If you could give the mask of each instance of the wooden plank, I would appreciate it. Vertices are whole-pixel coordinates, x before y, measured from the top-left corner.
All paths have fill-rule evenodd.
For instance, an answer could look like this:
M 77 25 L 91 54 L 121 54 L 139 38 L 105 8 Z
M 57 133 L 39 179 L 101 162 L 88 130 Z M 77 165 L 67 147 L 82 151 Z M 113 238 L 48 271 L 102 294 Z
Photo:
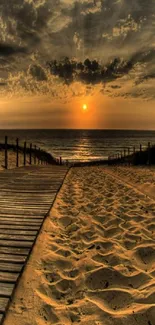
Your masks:
M 1 254 L 10 254 L 24 256 L 24 258 L 29 254 L 30 250 L 29 248 L 21 248 L 5 247 L 1 247 L 0 245 L 0 257 L 1 259 Z
M 55 194 L 54 196 L 48 195 L 50 196 L 43 196 L 45 195 L 35 197 L 31 196 L 31 197 L 24 196 L 18 200 L 17 201 L 17 197 L 15 200 L 15 197 L 11 196 L 11 200 L 10 201 L 10 196 L 9 198 L 7 194 L 7 200 L 10 204 L 12 199 L 14 204 L 16 203 L 20 204 L 21 203 L 25 203 L 30 202 L 30 204 L 36 204 L 37 206 L 40 205 L 45 204 L 47 205 L 52 203 L 52 199 L 55 197 L 56 193 Z M 4 201 L 6 204 L 6 196 L 4 196 Z M 1 197 L 0 199 L 1 201 Z
M 10 283 L 1 283 L 0 286 L 0 297 L 9 297 L 9 299 L 11 295 L 14 287 L 14 284 Z
M 43 204 L 47 204 L 50 202 L 57 192 L 58 188 L 51 190 L 53 191 L 49 190 L 48 193 L 39 193 L 35 191 L 33 192 L 35 193 L 27 192 L 18 192 L 20 191 L 12 192 L 3 192 L 3 195 L 0 196 L 0 200 L 5 203 L 6 201 L 6 200 L 10 202 L 10 204 L 16 202 L 31 200 L 29 201 L 35 203 L 35 199 L 37 203 L 38 198 L 39 196 L 42 201 Z M 48 202 L 44 201 L 45 198 L 45 201 L 47 198 Z M 20 199 L 18 200 L 19 195 L 20 195 Z M 1 189 L 0 189 L 1 192 L 3 190 Z
M 28 215 L 30 215 L 32 210 L 32 214 L 36 213 L 36 215 L 38 215 L 42 216 L 44 212 L 44 211 L 48 210 L 49 207 L 48 205 L 48 208 L 40 207 L 38 206 L 33 208 L 29 208 L 29 207 L 25 205 L 26 206 L 14 206 L 14 210 L 13 207 L 6 207 L 4 206 L 0 208 L 0 215 L 7 214 L 15 214 L 13 215 L 25 213 L 25 215 L 27 211 Z M 28 205 L 28 202 L 27 203 Z
M 9 299 L 7 298 L 2 298 L 1 296 L 0 301 L 0 313 L 3 313 L 6 309 L 7 306 L 9 302 Z
M 9 269 L 9 272 L 13 272 L 17 273 L 21 272 L 23 266 L 23 262 L 21 265 L 21 263 L 19 264 L 11 262 L 12 263 L 4 262 L 0 262 L 0 271 L 7 272 L 8 272 Z
M 46 188 L 50 189 L 54 184 L 54 186 L 58 186 L 60 185 L 60 181 L 55 181 L 51 180 L 51 182 L 47 184 L 45 180 L 43 181 L 45 182 L 42 182 L 36 183 L 34 179 L 34 181 L 33 184 L 27 183 L 27 184 L 23 182 L 19 183 L 20 182 L 16 183 L 11 183 L 5 184 L 5 185 L 0 183 L 0 188 L 9 189 L 13 189 L 14 191 L 14 189 L 31 191 L 32 190 L 46 190 Z
M 50 194 L 49 191 L 46 195 L 45 193 L 40 194 L 36 194 L 34 193 L 33 195 L 28 193 L 25 195 L 24 193 L 20 193 L 20 197 L 21 199 L 24 198 L 29 199 L 38 200 L 39 197 L 42 201 L 46 199 L 48 200 L 52 200 L 51 199 L 56 193 L 56 191 L 50 191 Z M 18 190 L 17 193 L 13 193 L 12 195 L 12 193 L 4 192 L 0 192 L 1 194 L 0 198 L 5 198 L 5 200 L 7 196 L 8 200 L 10 198 L 14 199 L 17 198 L 17 194 L 19 194 Z
M 14 283 L 16 282 L 19 275 L 19 273 L 4 272 L 0 272 L 0 285 L 1 287 L 1 283 L 7 282 L 8 283 Z
M 37 210 L 36 208 L 34 209 L 26 208 L 22 209 L 17 207 L 16 209 L 14 208 L 15 209 L 11 208 L 13 209 L 5 208 L 1 208 L 0 213 L 0 215 L 9 215 L 11 214 L 15 216 L 17 215 L 17 216 L 21 215 L 30 216 L 36 216 L 40 214 L 41 217 L 44 217 L 46 212 L 47 211 L 48 211 L 50 207 L 46 208 L 47 209 L 41 210 L 38 206 Z
M 22 225 L 10 225 L 6 224 L 8 225 L 3 224 L 1 225 L 0 223 L 0 230 L 6 229 L 7 231 L 7 229 L 18 230 L 34 230 L 38 231 L 38 226 L 30 225 L 32 226 Z
M 16 230 L 12 229 L 14 230 L 10 229 L 0 229 L 0 236 L 1 234 L 16 235 L 29 235 L 33 236 L 31 235 L 35 236 L 37 235 L 37 231 L 29 230 Z
M 22 193 L 27 194 L 27 193 L 30 194 L 30 193 L 33 194 L 38 194 L 36 193 L 41 194 L 47 194 L 49 195 L 50 190 L 47 189 L 43 190 L 34 190 L 36 189 L 32 190 L 24 190 L 10 189 L 2 188 L 1 190 L 5 191 L 7 193 L 5 194 L 10 193 L 16 194 L 15 193 L 19 195 Z M 50 193 L 55 192 L 54 190 L 57 190 L 57 188 L 53 188 L 52 187 L 53 191 L 50 191 L 52 192 Z
M 33 242 L 35 240 L 35 236 L 31 235 L 26 235 L 20 234 L 22 235 L 12 234 L 0 234 L 0 241 L 3 240 L 10 240 L 15 241 L 13 240 L 18 241 L 28 241 Z
M 0 215 L 0 223 L 3 219 L 7 220 L 9 219 L 18 221 L 23 220 L 29 221 L 36 220 L 40 222 L 40 221 L 44 219 L 44 217 L 42 216 L 34 215 L 36 216 L 30 215 L 23 215 L 23 218 L 21 214 L 16 215 L 8 214 L 2 214 L 4 215 Z
M 32 220 L 33 221 L 27 220 L 26 219 L 21 221 L 22 220 L 16 220 L 7 218 L 9 219 L 7 221 L 5 218 L 2 220 L 0 220 L 0 224 L 3 225 L 17 225 L 22 226 L 20 225 L 25 226 L 23 225 L 31 227 L 31 225 L 37 226 L 36 225 L 39 227 L 40 226 L 42 222 L 39 221 L 35 221 L 35 222 Z
M 37 188 L 35 187 L 37 186 L 33 186 L 33 188 L 28 187 L 26 188 L 27 187 L 20 188 L 20 186 L 14 187 L 16 186 L 11 187 L 9 184 L 7 188 L 6 186 L 5 188 L 0 186 L 0 190 L 3 191 L 11 193 L 26 193 L 24 194 L 30 193 L 34 194 L 38 193 L 43 194 L 41 193 L 45 194 L 45 193 L 49 194 L 50 191 L 55 192 L 55 190 L 57 191 L 58 187 L 59 189 L 60 183 L 59 186 L 57 186 L 53 184 L 53 186 L 48 187 L 47 185 L 45 189 L 45 184 L 42 188 L 41 186 Z
M 33 241 L 23 241 L 7 240 L 1 240 L 0 238 L 0 246 L 9 247 L 7 246 L 12 247 L 22 248 L 21 247 L 27 248 L 31 248 L 33 243 Z
M 15 200 L 12 196 L 12 202 L 8 197 L 7 199 L 7 194 L 2 202 L 1 198 L 0 200 L 1 208 L 5 208 L 10 209 L 17 206 L 22 209 L 30 208 L 29 207 L 29 205 L 36 206 L 37 209 L 39 207 L 43 209 L 50 205 L 53 200 L 55 196 L 55 194 L 52 198 L 50 195 L 50 200 L 48 202 L 44 201 L 44 197 L 43 194 L 40 200 L 39 200 L 39 196 L 35 198 L 32 199 L 32 196 L 30 200 L 30 198 L 25 196 L 23 200 L 18 200 L 20 201 Z M 21 194 L 17 193 L 16 196 L 17 197 Z M 37 200 L 39 201 L 39 204 L 37 204 Z M 7 205 L 6 207 L 6 203 L 7 201 Z M 45 199 L 46 201 L 46 198 Z
M 0 253 L 0 262 L 4 263 L 5 262 L 14 263 L 18 264 L 16 263 L 20 264 L 22 263 L 24 264 L 26 260 L 27 256 L 18 255 L 8 254 L 4 254 Z
M 39 211 L 40 215 L 45 216 L 47 209 L 43 210 L 40 210 L 39 208 L 36 210 L 23 209 L 11 210 L 7 208 L 6 209 L 4 208 L 0 210 L 0 214 L 4 214 L 3 215 L 8 213 L 9 215 L 12 210 L 12 214 L 17 215 L 21 214 L 24 215 L 22 214 L 28 215 L 28 214 L 32 216 L 34 216 L 38 214 Z
M 9 205 L 8 207 L 9 209 L 17 207 L 24 208 L 22 207 L 27 208 L 36 208 L 40 207 L 47 208 L 51 203 L 51 201 L 47 202 L 49 203 L 43 202 L 39 202 L 37 203 L 36 201 L 27 199 L 27 198 L 24 200 L 17 200 L 19 201 L 12 200 L 12 201 L 7 198 L 8 205 Z M 2 207 L 6 207 L 6 198 L 2 201 L 0 198 L 0 206 Z
M 49 176 L 46 180 L 45 176 L 43 179 L 39 178 L 37 180 L 36 176 L 33 180 L 32 175 L 29 179 L 28 176 L 26 180 L 22 179 L 15 180 L 15 181 L 10 183 L 6 183 L 7 187 L 9 185 L 11 185 L 12 188 L 14 184 L 24 188 L 24 186 L 30 188 L 36 186 L 36 188 L 43 187 L 43 185 L 45 190 L 45 185 L 49 187 L 52 185 L 50 184 L 57 184 L 59 185 L 62 180 L 62 177 L 57 177 L 54 179 L 53 175 L 49 180 Z M 5 186 L 4 182 L 2 182 L 1 185 L 4 186 Z

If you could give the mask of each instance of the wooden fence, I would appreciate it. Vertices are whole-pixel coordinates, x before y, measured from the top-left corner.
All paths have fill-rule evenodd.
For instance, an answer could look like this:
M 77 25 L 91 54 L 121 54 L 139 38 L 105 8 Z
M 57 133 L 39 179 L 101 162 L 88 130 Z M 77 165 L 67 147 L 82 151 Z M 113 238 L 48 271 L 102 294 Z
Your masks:
M 56 165 L 58 164 L 62 164 L 62 160 L 54 158 L 51 154 L 31 143 L 24 142 L 23 147 L 20 143 L 19 138 L 17 138 L 14 144 L 9 144 L 7 135 L 6 137 L 5 135 L 5 142 L 0 144 L 0 151 L 4 151 L 4 165 L 2 165 L 3 168 L 8 169 L 9 158 L 8 155 L 9 151 L 13 151 L 15 154 L 16 163 L 16 167 L 19 167 L 19 157 L 23 156 L 22 163 L 23 166 L 30 165 L 34 165 L 39 164 L 43 165 L 52 164 Z
M 148 165 L 155 164 L 155 148 L 154 144 L 152 147 L 150 142 L 148 142 L 147 148 L 145 145 L 145 147 L 140 144 L 138 149 L 134 146 L 133 148 L 129 147 L 130 148 L 124 148 L 122 151 L 112 155 L 108 157 L 108 164 L 120 164 L 122 163 L 131 165 L 132 164 L 137 165 L 141 164 L 144 165 Z
M 155 146 L 151 146 L 150 141 L 146 147 L 140 144 L 138 148 L 134 146 L 132 147 L 116 148 L 117 153 L 110 155 L 107 159 L 103 159 L 84 162 L 81 161 L 77 162 L 71 162 L 63 160 L 61 157 L 57 159 L 52 156 L 51 154 L 31 143 L 27 143 L 26 140 L 21 146 L 21 142 L 18 137 L 13 144 L 9 144 L 8 138 L 6 135 L 5 138 L 4 143 L 0 143 L 0 151 L 4 151 L 4 162 L 2 167 L 8 170 L 9 158 L 8 152 L 12 150 L 15 154 L 15 167 L 41 164 L 39 165 L 51 164 L 55 165 L 80 166 L 91 165 L 110 164 L 108 165 L 118 164 L 139 165 L 137 164 L 148 165 L 155 164 Z M 105 150 L 109 150 L 109 148 L 105 148 Z M 21 155 L 22 157 L 22 164 L 21 161 Z M 118 150 L 121 149 L 121 151 Z

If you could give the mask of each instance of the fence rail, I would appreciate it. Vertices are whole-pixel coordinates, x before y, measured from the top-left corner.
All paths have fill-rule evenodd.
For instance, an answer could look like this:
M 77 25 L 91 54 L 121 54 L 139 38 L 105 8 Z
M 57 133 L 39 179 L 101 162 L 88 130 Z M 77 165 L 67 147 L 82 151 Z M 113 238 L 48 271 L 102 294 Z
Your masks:
M 155 145 L 150 146 L 152 145 L 151 144 L 149 141 L 147 146 L 142 146 L 142 144 L 140 144 L 138 149 L 135 148 L 135 146 L 133 146 L 132 151 L 130 146 L 127 150 L 126 148 L 122 151 L 117 153 L 117 154 L 110 155 L 108 158 L 108 164 L 118 164 L 123 163 L 131 165 L 132 164 L 137 165 L 141 164 L 144 165 L 148 165 L 155 164 Z
M 4 143 L 0 143 L 0 151 L 4 152 L 4 164 L 2 164 L 2 168 L 8 169 L 9 163 L 9 152 L 12 151 L 15 153 L 15 166 L 18 167 L 22 165 L 24 166 L 40 164 L 42 165 L 49 164 L 53 164 L 55 165 L 62 164 L 62 159 L 58 159 L 54 158 L 51 154 L 31 143 L 30 144 L 25 141 L 22 146 L 21 144 L 22 142 L 18 139 L 20 138 L 16 138 L 15 143 L 10 144 L 8 140 L 8 136 L 5 136 Z M 23 156 L 22 161 L 22 163 L 20 163 L 20 159 L 22 155 Z

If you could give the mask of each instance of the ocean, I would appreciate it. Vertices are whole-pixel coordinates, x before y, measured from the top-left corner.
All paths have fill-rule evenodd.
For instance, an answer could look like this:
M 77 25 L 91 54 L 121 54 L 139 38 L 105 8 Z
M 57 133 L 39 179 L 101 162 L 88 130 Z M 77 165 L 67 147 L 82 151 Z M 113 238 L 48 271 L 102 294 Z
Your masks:
M 155 131 L 115 130 L 74 130 L 68 129 L 63 130 L 61 129 L 57 130 L 53 129 L 49 130 L 33 130 L 0 130 L 0 143 L 4 142 L 4 136 L 7 135 L 8 137 L 8 143 L 14 143 L 18 136 L 20 145 L 27 141 L 28 145 L 31 143 L 47 151 L 57 158 L 62 157 L 63 160 L 68 160 L 69 162 L 78 161 L 87 161 L 105 159 L 110 155 L 121 152 L 125 148 L 129 148 L 133 150 L 134 145 L 138 150 L 141 143 L 144 148 L 148 145 L 148 142 L 155 145 Z

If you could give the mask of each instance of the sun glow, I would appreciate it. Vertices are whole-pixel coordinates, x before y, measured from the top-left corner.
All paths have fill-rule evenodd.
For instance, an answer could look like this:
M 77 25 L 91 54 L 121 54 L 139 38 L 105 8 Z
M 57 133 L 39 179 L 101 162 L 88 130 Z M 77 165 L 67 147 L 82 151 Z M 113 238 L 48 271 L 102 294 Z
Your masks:
M 85 103 L 83 106 L 83 110 L 87 110 L 87 105 Z

